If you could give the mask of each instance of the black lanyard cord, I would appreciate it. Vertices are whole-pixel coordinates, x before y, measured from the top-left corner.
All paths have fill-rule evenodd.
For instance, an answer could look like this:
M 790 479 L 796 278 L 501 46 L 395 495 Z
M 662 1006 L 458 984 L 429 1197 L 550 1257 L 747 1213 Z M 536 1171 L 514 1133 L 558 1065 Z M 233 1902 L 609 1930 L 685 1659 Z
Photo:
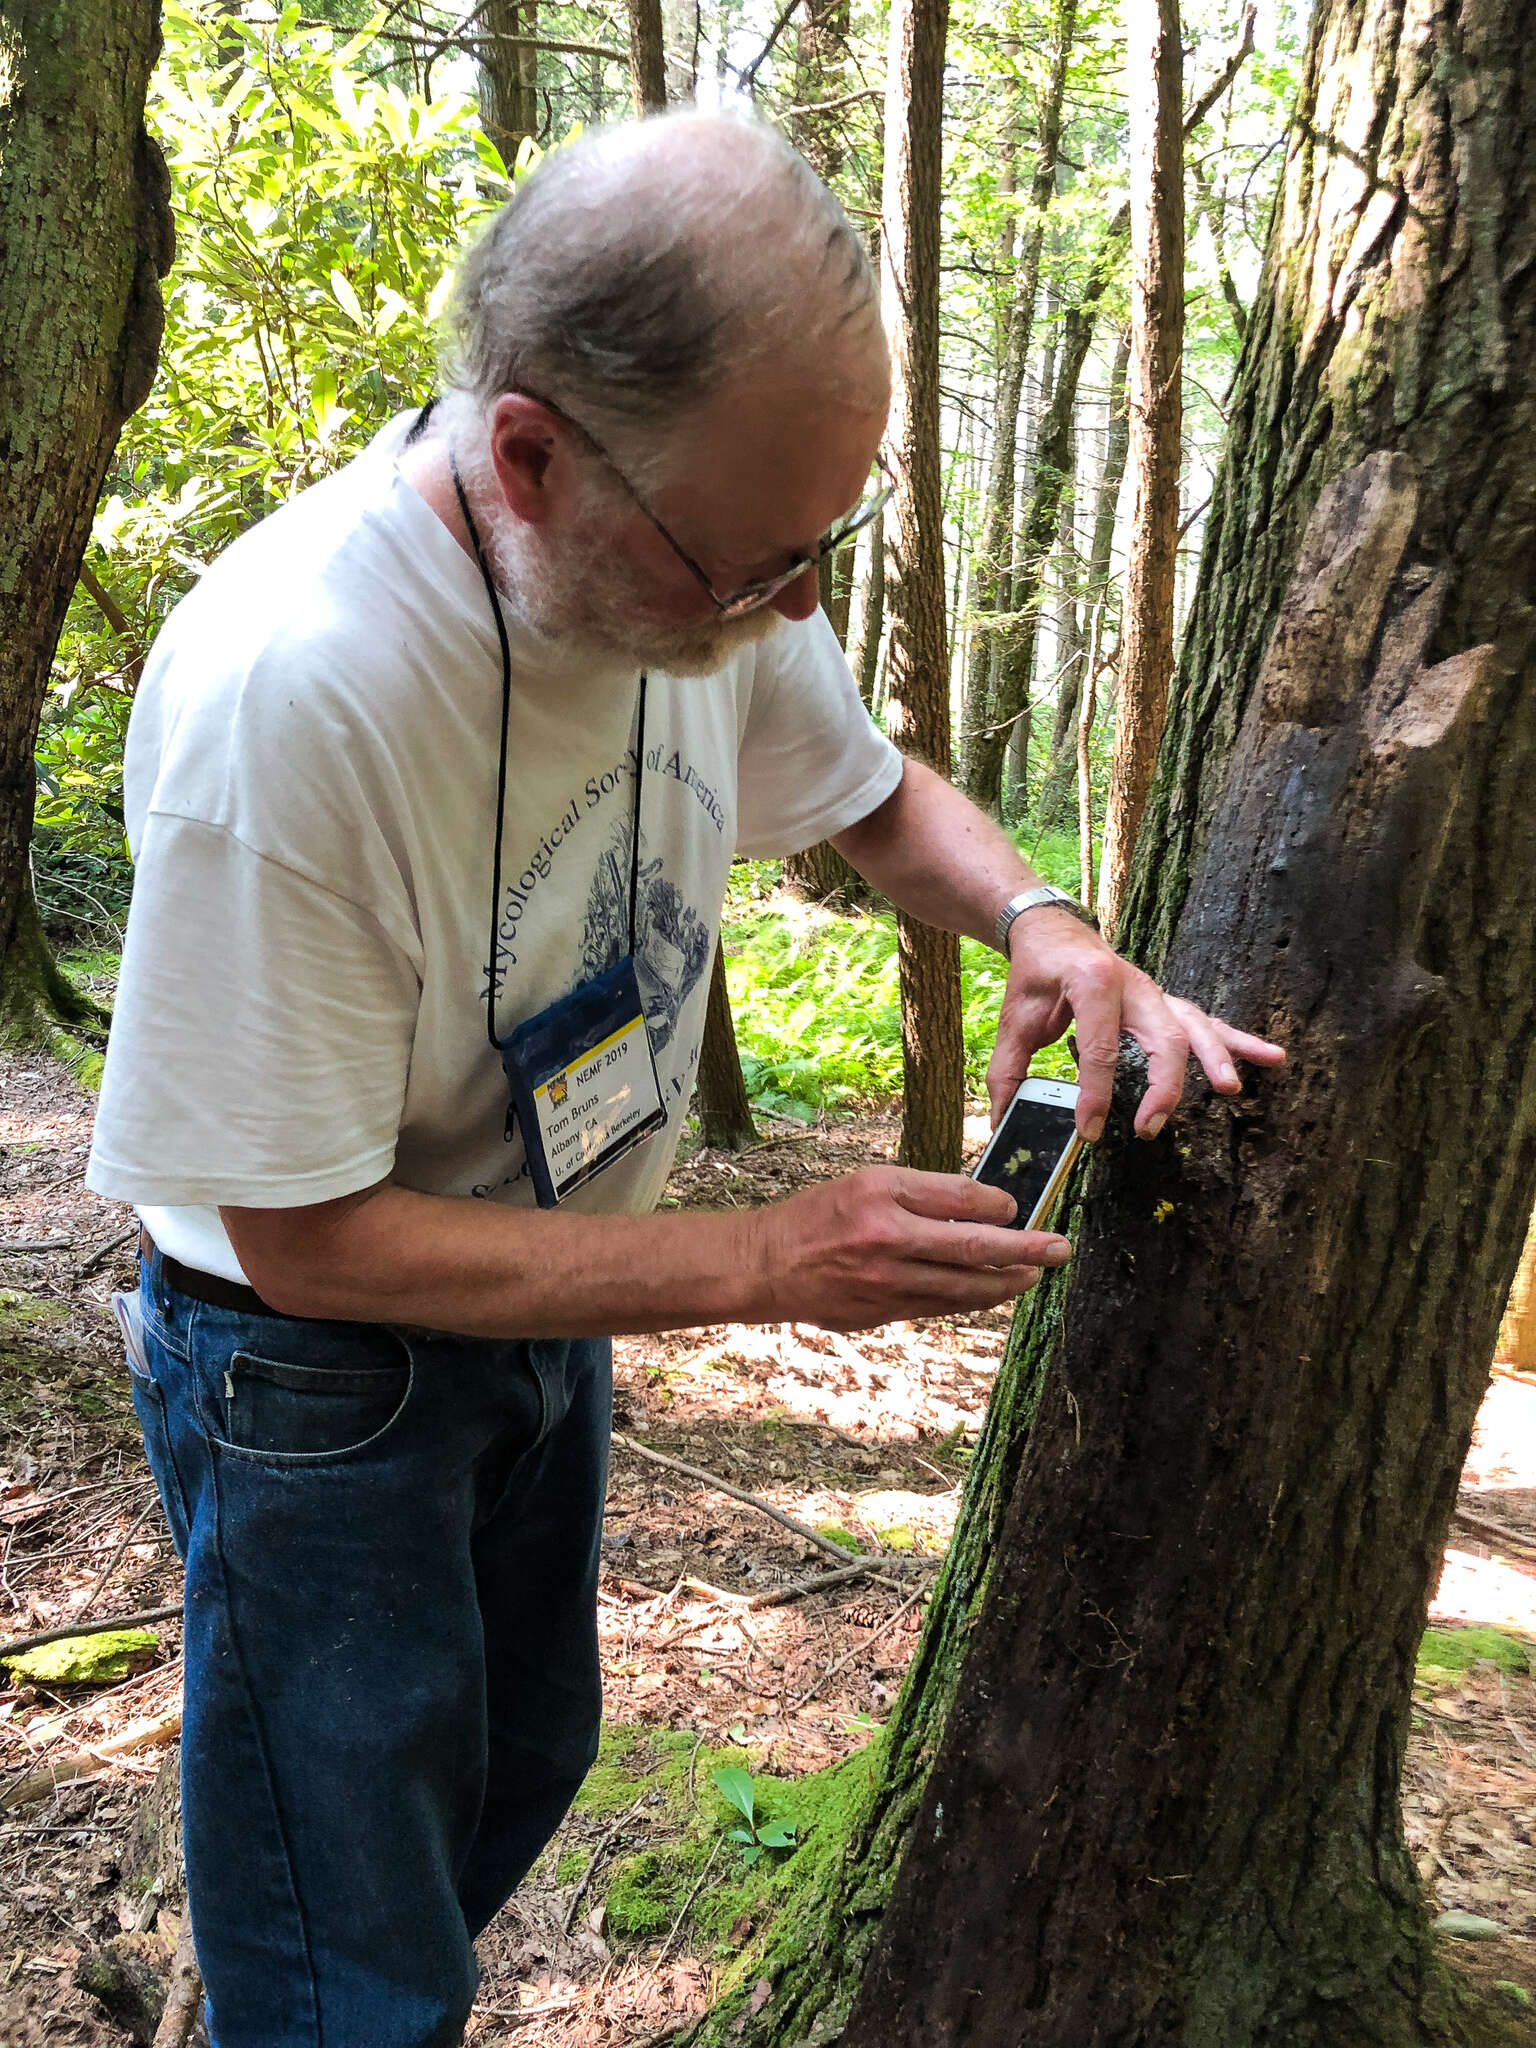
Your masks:
M 488 960 L 487 1033 L 492 1048 L 500 1055 L 501 1047 L 495 1028 L 503 846 L 507 780 L 511 693 L 510 647 L 501 605 L 459 471 L 456 457 L 450 448 L 449 463 L 459 505 L 486 590 L 499 643 L 502 674 L 500 737 L 493 858 L 493 877 Z M 645 739 L 647 672 L 640 672 L 637 712 L 636 780 L 632 819 L 628 906 L 628 953 L 635 953 L 639 868 L 641 790 L 645 763 Z

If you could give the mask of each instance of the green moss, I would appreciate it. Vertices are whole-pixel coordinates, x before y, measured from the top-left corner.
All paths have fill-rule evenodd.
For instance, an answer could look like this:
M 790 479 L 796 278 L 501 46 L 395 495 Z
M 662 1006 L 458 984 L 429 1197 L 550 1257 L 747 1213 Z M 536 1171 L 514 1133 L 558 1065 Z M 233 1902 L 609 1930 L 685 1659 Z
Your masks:
M 1528 1648 L 1514 1637 L 1489 1626 L 1470 1626 L 1456 1629 L 1428 1629 L 1423 1637 L 1417 1659 L 1417 1675 L 1463 1673 L 1477 1662 L 1491 1661 L 1504 1671 L 1523 1674 L 1531 1670 Z
M 913 1552 L 918 1546 L 918 1539 L 910 1525 L 901 1524 L 885 1526 L 871 1524 L 874 1532 L 888 1549 L 903 1552 Z
M 757 1823 L 778 1819 L 794 1827 L 796 1847 L 789 1855 L 766 1855 L 750 1866 L 724 1833 L 741 1819 L 715 1788 L 712 1773 L 726 1763 L 749 1769 L 751 1757 L 739 1747 L 704 1748 L 687 1732 L 625 1730 L 624 1764 L 610 1767 L 630 1789 L 630 1804 L 648 1788 L 662 1793 L 661 1806 L 681 1830 L 669 1840 L 651 1843 L 614 1863 L 607 1879 L 605 1933 L 620 1941 L 642 1942 L 669 1933 L 698 1886 L 688 1917 L 694 1930 L 714 1937 L 728 1955 L 728 1931 L 745 1915 L 753 1922 L 754 1937 L 731 1972 L 764 1953 L 774 1926 L 789 1905 L 823 1881 L 829 1862 L 839 1856 L 870 1789 L 879 1738 L 844 1763 L 800 1778 L 753 1777 Z M 688 1766 L 693 1763 L 693 1797 L 688 1796 Z
M 579 1881 L 587 1866 L 588 1858 L 586 1853 L 580 1850 L 566 1851 L 560 1858 L 556 1867 L 554 1881 L 559 1886 L 572 1885 Z
M 124 1678 L 158 1648 L 159 1638 L 153 1631 L 144 1629 L 112 1630 L 50 1643 L 5 1661 L 14 1679 L 47 1684 L 93 1684 Z
M 816 1525 L 818 1535 L 855 1554 L 859 1554 L 860 1546 L 858 1540 L 845 1528 L 838 1524 L 829 1522 Z

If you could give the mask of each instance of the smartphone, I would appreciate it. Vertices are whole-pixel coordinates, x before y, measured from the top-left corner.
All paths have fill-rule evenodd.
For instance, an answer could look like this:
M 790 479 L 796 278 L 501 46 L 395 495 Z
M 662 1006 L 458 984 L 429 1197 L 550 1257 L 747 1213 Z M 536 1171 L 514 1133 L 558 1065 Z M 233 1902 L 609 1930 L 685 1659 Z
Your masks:
M 1017 1214 L 1011 1227 L 1034 1230 L 1044 1228 L 1065 1179 L 1082 1146 L 1074 1122 L 1079 1089 L 1075 1083 L 1027 1078 L 1018 1088 L 971 1176 L 980 1182 L 1002 1188 L 1017 1200 Z

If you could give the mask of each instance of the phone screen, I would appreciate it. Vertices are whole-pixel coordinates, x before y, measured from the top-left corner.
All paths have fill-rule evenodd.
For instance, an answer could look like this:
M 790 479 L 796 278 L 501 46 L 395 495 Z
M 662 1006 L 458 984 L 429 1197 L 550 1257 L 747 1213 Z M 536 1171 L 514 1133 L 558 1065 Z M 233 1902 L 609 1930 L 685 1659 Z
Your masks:
M 974 1175 L 981 1182 L 1001 1188 L 1015 1197 L 1018 1207 L 1014 1227 L 1024 1228 L 1028 1224 L 1060 1158 L 1074 1134 L 1074 1108 L 1070 1104 L 1015 1098 L 997 1129 Z

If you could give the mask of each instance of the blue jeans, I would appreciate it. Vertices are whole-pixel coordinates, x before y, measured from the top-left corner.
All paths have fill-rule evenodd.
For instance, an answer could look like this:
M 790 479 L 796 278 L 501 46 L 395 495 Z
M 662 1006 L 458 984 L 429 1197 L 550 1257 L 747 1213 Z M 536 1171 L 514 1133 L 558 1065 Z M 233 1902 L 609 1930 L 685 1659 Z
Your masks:
M 430 2048 L 459 2042 L 478 1978 L 472 1944 L 552 1836 L 596 1754 L 601 1695 L 594 1614 L 611 1403 L 611 1353 L 606 1341 L 498 1342 L 386 1326 L 251 1316 L 193 1301 L 168 1285 L 157 1257 L 140 1271 L 148 1375 L 134 1369 L 133 1392 L 156 1481 L 186 1570 L 183 1812 L 190 1905 L 215 2048 Z

